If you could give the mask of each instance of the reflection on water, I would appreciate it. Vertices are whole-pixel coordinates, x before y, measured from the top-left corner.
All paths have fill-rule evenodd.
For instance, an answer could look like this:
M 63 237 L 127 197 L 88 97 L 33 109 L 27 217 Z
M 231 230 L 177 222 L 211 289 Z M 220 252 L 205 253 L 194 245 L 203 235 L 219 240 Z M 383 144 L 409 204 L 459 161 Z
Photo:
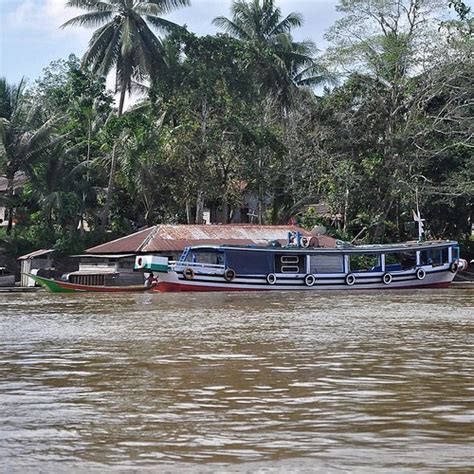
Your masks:
M 14 294 L 0 296 L 0 457 L 5 471 L 62 470 L 69 466 L 83 469 L 177 467 L 198 471 L 220 469 L 245 470 L 380 471 L 468 471 L 474 468 L 472 449 L 474 445 L 474 294 L 469 290 L 424 291 L 375 293 L 303 293 L 88 295 Z

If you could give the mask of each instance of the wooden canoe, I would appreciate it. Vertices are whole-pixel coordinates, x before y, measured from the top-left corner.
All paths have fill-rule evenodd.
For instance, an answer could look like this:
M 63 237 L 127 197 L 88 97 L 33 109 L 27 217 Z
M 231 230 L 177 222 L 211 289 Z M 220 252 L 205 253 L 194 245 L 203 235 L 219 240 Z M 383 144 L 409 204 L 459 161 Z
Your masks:
M 100 292 L 103 293 L 130 292 L 142 292 L 152 290 L 153 286 L 109 286 L 98 286 L 77 284 L 68 282 L 50 279 L 31 274 L 27 275 L 35 281 L 35 282 L 44 287 L 51 292 L 56 293 Z

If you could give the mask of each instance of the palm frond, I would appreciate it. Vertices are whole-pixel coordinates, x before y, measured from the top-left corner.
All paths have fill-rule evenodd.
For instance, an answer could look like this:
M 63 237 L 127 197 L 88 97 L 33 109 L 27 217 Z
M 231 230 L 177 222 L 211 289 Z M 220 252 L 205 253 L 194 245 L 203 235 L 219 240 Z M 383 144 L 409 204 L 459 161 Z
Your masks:
M 245 29 L 236 21 L 232 21 L 225 17 L 220 16 L 213 19 L 212 24 L 222 29 L 227 33 L 233 36 L 242 40 L 247 41 L 251 39 L 251 37 Z
M 136 10 L 140 13 L 146 15 L 155 15 L 166 14 L 178 8 L 190 6 L 191 3 L 190 0 L 144 0 L 143 2 L 138 4 Z
M 292 28 L 300 27 L 304 24 L 302 15 L 298 13 L 292 12 L 276 26 L 272 32 L 272 34 L 284 33 L 288 33 Z
M 92 66 L 93 71 L 97 72 L 101 65 L 102 60 L 107 53 L 107 51 L 110 47 L 118 42 L 117 34 L 119 34 L 120 26 L 116 20 L 107 24 L 95 31 L 89 43 L 89 47 L 82 60 L 83 66 Z M 107 74 L 108 70 L 103 67 L 102 68 Z
M 78 8 L 89 11 L 112 11 L 113 7 L 110 2 L 102 0 L 68 0 L 65 5 L 67 7 Z
M 113 15 L 113 11 L 100 11 L 96 12 L 92 12 L 80 15 L 69 20 L 60 26 L 60 28 L 64 28 L 70 26 L 74 26 L 76 25 L 88 27 L 96 27 L 107 21 L 111 19 Z
M 173 32 L 185 32 L 186 28 L 163 18 L 158 17 L 150 15 L 146 15 L 145 17 L 148 22 L 156 28 L 162 31 L 170 33 Z
M 266 14 L 265 23 L 265 32 L 266 36 L 270 37 L 276 33 L 276 28 L 279 26 L 281 17 L 281 12 L 280 8 L 276 8 L 272 11 L 270 11 Z

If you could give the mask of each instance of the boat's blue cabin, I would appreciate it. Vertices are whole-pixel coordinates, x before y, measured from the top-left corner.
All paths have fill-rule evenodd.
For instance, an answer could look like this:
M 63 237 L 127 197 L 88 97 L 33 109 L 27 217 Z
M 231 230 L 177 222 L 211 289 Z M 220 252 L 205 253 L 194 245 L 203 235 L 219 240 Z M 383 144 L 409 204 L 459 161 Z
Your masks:
M 190 263 L 194 266 L 230 268 L 238 275 L 266 275 L 270 273 L 295 275 L 323 273 L 331 273 L 392 272 L 408 270 L 427 265 L 433 266 L 439 266 L 451 263 L 459 258 L 459 248 L 457 244 L 448 242 L 444 245 L 440 244 L 434 245 L 427 244 L 424 248 L 416 245 L 398 245 L 354 247 L 347 249 L 308 249 L 285 247 L 276 248 L 272 247 L 265 248 L 259 247 L 203 247 L 187 248 L 183 253 L 179 261 L 180 264 Z

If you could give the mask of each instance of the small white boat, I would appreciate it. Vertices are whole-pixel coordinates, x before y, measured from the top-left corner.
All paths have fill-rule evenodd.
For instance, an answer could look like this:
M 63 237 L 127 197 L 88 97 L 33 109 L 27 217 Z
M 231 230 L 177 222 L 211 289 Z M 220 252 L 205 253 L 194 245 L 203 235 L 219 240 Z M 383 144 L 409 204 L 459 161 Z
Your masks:
M 457 272 L 467 267 L 467 261 L 460 259 L 458 242 L 452 241 L 407 242 L 396 244 L 358 246 L 342 242 L 335 248 L 319 248 L 311 246 L 311 240 L 296 233 L 289 233 L 286 246 L 272 243 L 267 246 L 203 246 L 186 248 L 178 262 L 168 262 L 166 258 L 157 256 L 138 256 L 134 268 L 145 271 L 151 270 L 159 273 L 156 291 L 241 291 L 258 290 L 349 290 L 423 288 L 440 288 L 449 286 Z

